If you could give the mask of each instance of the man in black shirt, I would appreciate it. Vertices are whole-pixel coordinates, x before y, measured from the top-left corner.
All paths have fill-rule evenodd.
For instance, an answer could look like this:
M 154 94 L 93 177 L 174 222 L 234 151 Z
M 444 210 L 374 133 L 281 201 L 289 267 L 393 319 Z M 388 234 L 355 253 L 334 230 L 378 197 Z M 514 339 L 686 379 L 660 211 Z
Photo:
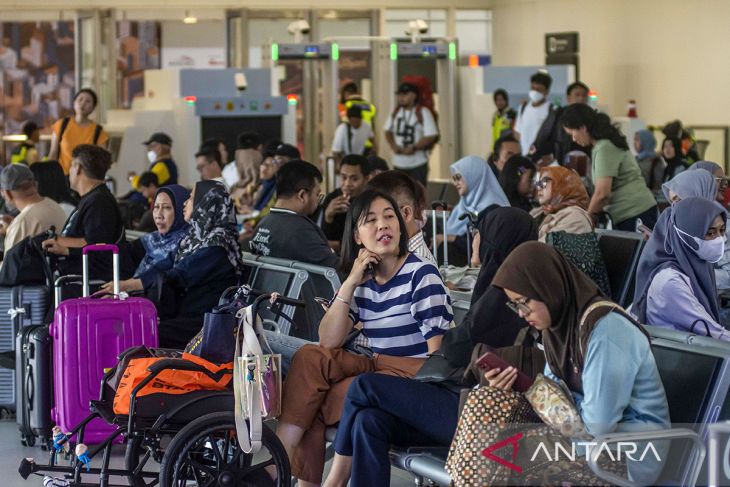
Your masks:
M 366 187 L 371 169 L 367 158 L 361 155 L 349 154 L 342 159 L 339 172 L 341 183 L 340 188 L 327 195 L 322 205 L 324 212 L 321 225 L 325 235 L 330 245 L 335 251 L 339 252 L 344 230 L 347 212 L 349 208 L 351 199 L 360 195 Z
M 336 267 L 338 258 L 336 254 L 331 250 L 322 231 L 309 217 L 316 211 L 321 194 L 320 186 L 322 181 L 322 174 L 315 166 L 307 162 L 298 160 L 289 162 L 280 168 L 276 176 L 276 190 L 278 197 L 276 204 L 257 226 L 249 245 L 252 253 L 265 256 L 288 259 L 329 267 Z
M 103 148 L 88 144 L 81 144 L 72 151 L 72 162 L 69 174 L 71 188 L 78 192 L 81 198 L 76 209 L 69 217 L 59 237 L 43 241 L 43 247 L 53 254 L 59 256 L 59 265 L 63 274 L 81 273 L 81 250 L 85 245 L 101 243 L 121 243 L 124 239 L 124 229 L 116 200 L 104 182 L 106 174 L 111 165 L 111 154 Z M 107 256 L 94 255 L 90 259 L 89 269 L 92 279 L 111 279 L 112 275 L 111 259 Z

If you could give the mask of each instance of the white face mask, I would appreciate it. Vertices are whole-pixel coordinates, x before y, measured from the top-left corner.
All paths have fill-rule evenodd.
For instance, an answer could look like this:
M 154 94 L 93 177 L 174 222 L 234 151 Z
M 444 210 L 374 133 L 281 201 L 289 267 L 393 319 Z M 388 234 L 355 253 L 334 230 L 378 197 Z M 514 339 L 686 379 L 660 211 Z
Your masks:
M 710 263 L 717 263 L 723 257 L 725 249 L 726 238 L 725 236 L 716 238 L 711 240 L 706 240 L 695 237 L 684 232 L 675 226 L 674 228 L 677 232 L 680 239 L 701 259 Z M 697 244 L 698 248 L 696 249 L 689 243 L 687 241 L 683 235 L 693 240 Z
M 530 90 L 528 95 L 530 99 L 533 103 L 537 103 L 543 101 L 545 97 L 543 94 L 535 90 Z
M 156 152 L 151 150 L 147 152 L 147 157 L 150 163 L 154 163 L 157 161 L 158 157 Z

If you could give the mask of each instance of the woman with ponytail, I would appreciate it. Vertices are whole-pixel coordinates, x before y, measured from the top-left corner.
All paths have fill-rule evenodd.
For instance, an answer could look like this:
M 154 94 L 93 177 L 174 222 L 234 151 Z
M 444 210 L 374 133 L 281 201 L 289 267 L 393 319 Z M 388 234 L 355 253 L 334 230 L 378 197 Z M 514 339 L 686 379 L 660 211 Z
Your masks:
M 629 149 L 627 141 L 619 129 L 612 125 L 609 117 L 583 104 L 575 104 L 566 107 L 562 118 L 565 130 L 577 144 L 586 147 L 592 146 L 592 170 L 591 175 L 595 188 L 588 210 L 594 219 L 603 211 L 607 212 L 612 218 L 614 229 L 630 231 L 635 231 L 639 221 L 651 229 L 659 218 L 655 199 L 647 187 L 638 164 Z

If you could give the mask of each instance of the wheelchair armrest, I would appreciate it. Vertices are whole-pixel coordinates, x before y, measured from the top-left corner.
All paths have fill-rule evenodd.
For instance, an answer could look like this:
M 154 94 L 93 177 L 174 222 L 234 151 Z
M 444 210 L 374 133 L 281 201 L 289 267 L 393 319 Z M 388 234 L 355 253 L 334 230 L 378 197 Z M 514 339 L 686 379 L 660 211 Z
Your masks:
M 184 370 L 203 373 L 217 382 L 223 375 L 232 374 L 232 369 L 222 369 L 217 372 L 212 372 L 201 365 L 178 358 L 167 358 L 156 362 L 146 369 L 154 376 L 158 375 L 162 371 L 167 369 L 180 370 Z
M 689 439 L 693 441 L 699 454 L 699 460 L 694 464 L 692 473 L 690 476 L 690 485 L 694 485 L 699 475 L 706 453 L 706 448 L 699 435 L 693 430 L 686 428 L 673 428 L 664 430 L 640 432 L 612 433 L 596 436 L 593 441 L 599 445 L 623 442 L 635 442 L 657 440 Z M 600 478 L 614 485 L 618 485 L 624 487 L 639 487 L 642 485 L 601 469 L 598 465 L 598 456 L 589 454 L 587 457 L 587 462 L 589 467 L 594 474 Z M 601 450 L 599 447 L 598 451 L 599 455 Z

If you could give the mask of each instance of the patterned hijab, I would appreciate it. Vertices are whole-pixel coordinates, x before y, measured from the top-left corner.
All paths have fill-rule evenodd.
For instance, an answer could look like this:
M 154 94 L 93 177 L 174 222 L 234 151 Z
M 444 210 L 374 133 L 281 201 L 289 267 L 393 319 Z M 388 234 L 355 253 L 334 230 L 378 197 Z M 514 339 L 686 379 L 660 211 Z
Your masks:
M 178 262 L 204 248 L 218 246 L 224 249 L 237 274 L 241 273 L 242 265 L 235 214 L 230 196 L 223 185 L 216 181 L 209 180 L 196 183 L 194 194 L 192 217 L 189 222 L 190 230 L 180 244 L 175 261 Z
M 183 210 L 184 204 L 190 195 L 189 191 L 180 185 L 175 184 L 159 188 L 155 196 L 155 201 L 160 194 L 165 193 L 170 197 L 174 210 L 174 221 L 167 233 L 163 234 L 157 231 L 142 236 L 140 240 L 145 252 L 145 256 L 140 263 L 135 273 L 136 278 L 150 269 L 162 265 L 167 261 L 171 265 L 174 261 L 181 241 L 187 234 L 189 227 L 188 223 L 184 221 Z
M 546 177 L 552 179 L 552 193 L 550 201 L 542 205 L 543 212 L 547 214 L 555 213 L 569 206 L 577 206 L 585 210 L 588 210 L 589 197 L 584 185 L 580 177 L 575 171 L 562 166 L 553 166 L 541 168 L 540 179 Z

